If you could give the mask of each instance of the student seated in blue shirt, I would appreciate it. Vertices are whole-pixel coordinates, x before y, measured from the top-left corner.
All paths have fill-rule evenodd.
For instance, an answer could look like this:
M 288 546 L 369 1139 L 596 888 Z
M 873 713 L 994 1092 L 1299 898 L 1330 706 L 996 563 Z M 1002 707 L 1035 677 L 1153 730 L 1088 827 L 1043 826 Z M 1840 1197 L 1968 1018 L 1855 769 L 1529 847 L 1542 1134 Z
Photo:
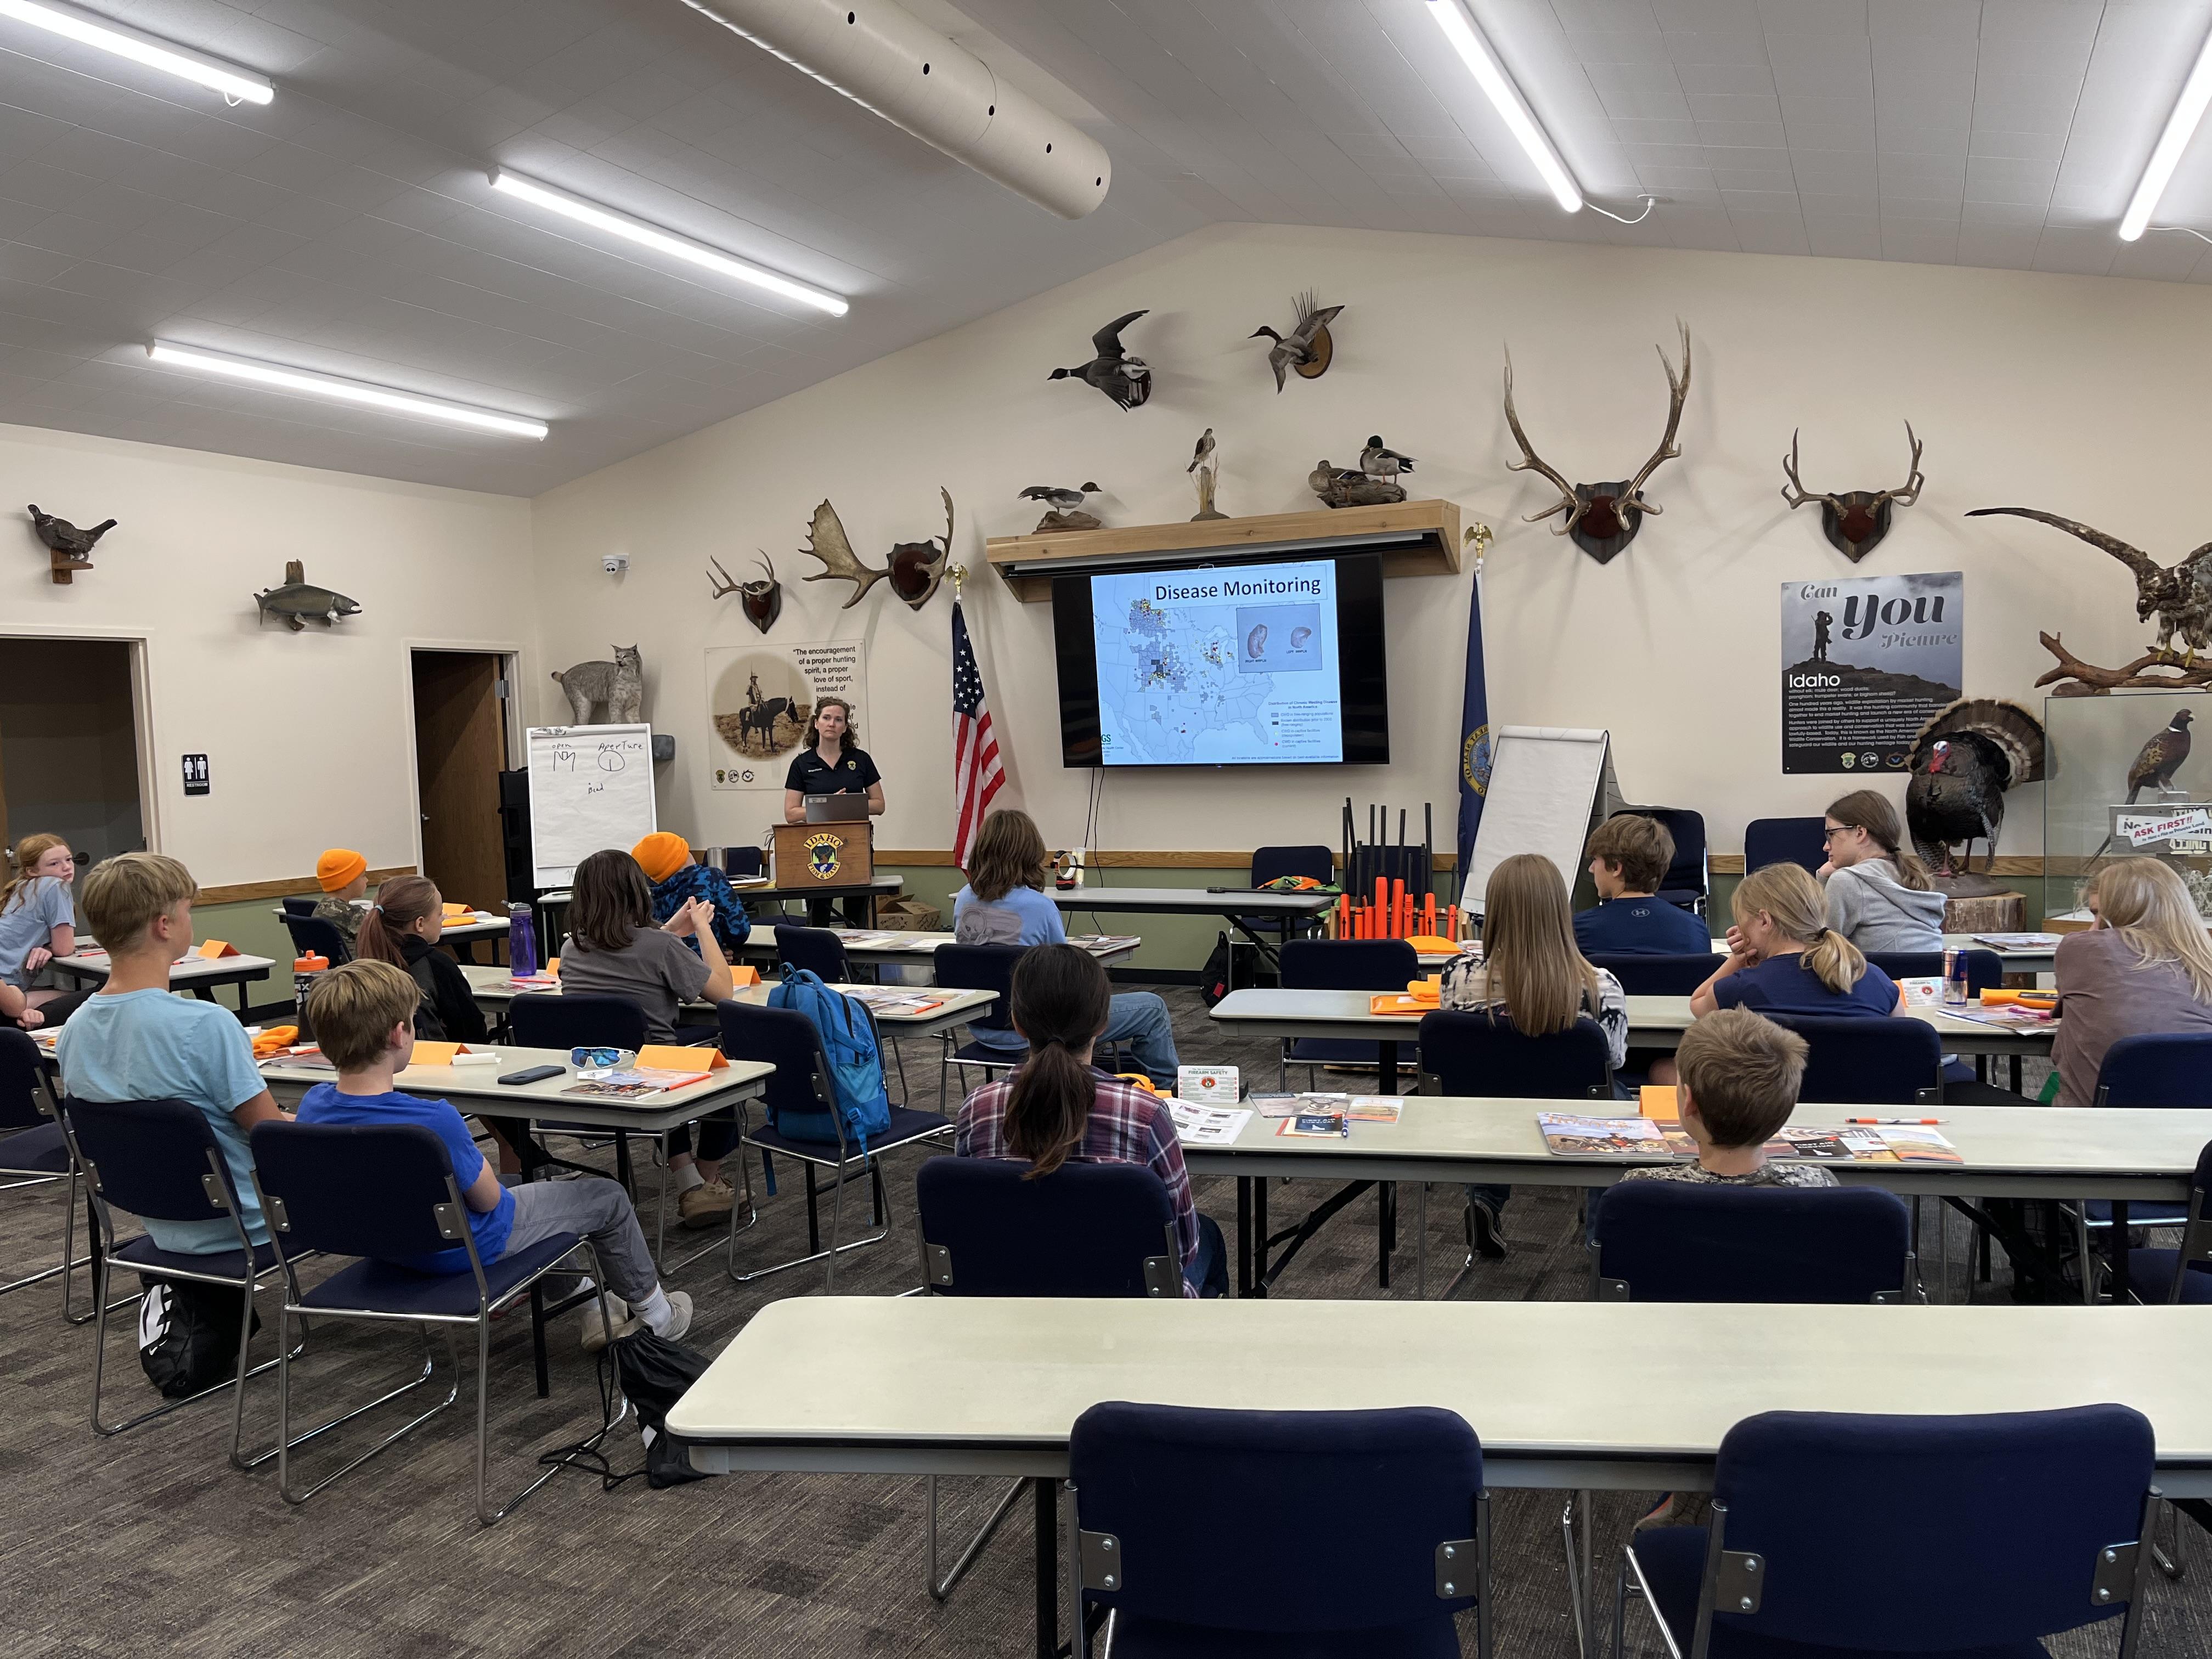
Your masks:
M 1585 848 L 1589 871 L 1601 902 L 1573 917 L 1577 944 L 1585 954 L 1710 955 L 1712 949 L 1705 922 L 1690 912 L 1652 896 L 1671 864 L 1675 851 L 1670 834 L 1662 823 L 1639 814 L 1622 812 L 1607 818 L 1593 832 Z
M 1042 890 L 1050 876 L 1048 851 L 1032 818 L 1020 810 L 1003 809 L 989 812 L 976 834 L 968 863 L 969 883 L 955 896 L 955 936 L 961 945 L 1037 945 L 1065 943 L 1066 936 L 1060 908 Z M 1139 1069 L 1163 1091 L 1172 1091 L 1177 1083 L 1179 1060 L 1164 1001 L 1154 993 L 1127 993 L 1112 996 L 1108 1022 L 1097 1042 L 1104 1045 L 1127 1042 Z M 969 1027 L 976 1042 L 1019 1054 L 1028 1046 L 1014 1030 Z
M 485 1264 L 559 1233 L 574 1233 L 590 1240 L 611 1291 L 626 1306 L 612 1308 L 617 1338 L 643 1328 L 668 1339 L 681 1337 L 690 1327 L 692 1308 L 687 1293 L 664 1291 L 628 1195 L 617 1182 L 599 1176 L 506 1187 L 478 1151 L 461 1115 L 450 1103 L 397 1092 L 393 1078 L 411 1059 L 419 987 L 404 969 L 380 960 L 362 958 L 327 972 L 308 998 L 308 1013 L 319 1048 L 338 1070 L 337 1082 L 315 1085 L 302 1099 L 296 1115 L 301 1123 L 359 1125 L 416 1124 L 430 1128 L 445 1142 L 469 1217 L 478 1258 Z M 393 1264 L 428 1274 L 466 1272 L 467 1253 L 457 1247 Z M 586 1350 L 605 1346 L 606 1329 L 594 1309 L 588 1310 L 582 1332 Z
M 1839 933 L 1829 927 L 1826 896 L 1814 877 L 1796 863 L 1769 865 L 1745 877 L 1732 897 L 1735 922 L 1727 935 L 1729 953 L 1720 968 L 1691 995 L 1691 1012 L 1699 1018 L 1722 1008 L 1744 1007 L 1768 1014 L 1879 1018 L 1905 1012 L 1904 998 L 1894 982 Z
M 214 1003 L 170 994 L 169 969 L 191 947 L 197 883 L 185 865 L 164 855 L 135 851 L 97 864 L 84 881 L 82 899 L 94 936 L 109 954 L 110 975 L 100 992 L 87 1000 L 58 1030 L 57 1053 L 65 1093 L 92 1102 L 178 1099 L 193 1106 L 207 1119 L 233 1176 L 247 1236 L 258 1246 L 270 1238 L 253 1187 L 248 1135 L 254 1122 L 283 1117 L 255 1064 L 251 1040 L 234 1013 Z M 238 1234 L 228 1217 L 211 1214 L 205 1221 L 145 1220 L 147 1233 L 162 1250 L 196 1255 L 235 1251 Z

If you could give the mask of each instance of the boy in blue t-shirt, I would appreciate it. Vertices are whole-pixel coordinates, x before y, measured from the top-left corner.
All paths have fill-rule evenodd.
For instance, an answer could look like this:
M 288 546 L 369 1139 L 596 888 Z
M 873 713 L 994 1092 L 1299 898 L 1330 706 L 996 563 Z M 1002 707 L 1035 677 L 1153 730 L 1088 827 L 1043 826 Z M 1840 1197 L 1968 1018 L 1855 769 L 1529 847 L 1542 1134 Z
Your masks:
M 1573 918 L 1577 945 L 1585 954 L 1711 955 L 1713 946 L 1705 924 L 1692 913 L 1653 897 L 1673 860 L 1674 849 L 1670 834 L 1657 820 L 1625 811 L 1607 818 L 1592 834 L 1587 845 L 1588 868 L 1601 902 Z
M 193 944 L 191 908 L 198 886 L 185 865 L 164 855 L 139 852 L 114 856 L 97 865 L 83 882 L 82 902 L 94 936 L 108 953 L 111 973 L 101 991 L 85 1000 L 58 1032 L 57 1053 L 65 1094 L 94 1103 L 179 1099 L 198 1109 L 208 1121 L 230 1169 L 247 1236 L 256 1246 L 269 1241 L 256 1196 L 248 1136 L 253 1123 L 282 1116 L 253 1060 L 251 1040 L 232 1012 L 211 1002 L 171 994 L 169 970 Z M 228 1216 L 211 1214 L 208 1219 L 181 1222 L 145 1218 L 147 1234 L 163 1250 L 198 1255 L 237 1250 L 238 1231 Z
M 593 1246 L 612 1291 L 628 1304 L 628 1316 L 617 1321 L 615 1335 L 626 1335 L 641 1327 L 669 1339 L 682 1336 L 690 1326 L 693 1304 L 685 1292 L 664 1292 L 628 1195 L 616 1181 L 596 1176 L 506 1188 L 478 1151 L 460 1115 L 450 1103 L 398 1092 L 393 1077 L 408 1065 L 414 1048 L 413 1018 L 420 988 L 406 971 L 380 960 L 356 960 L 329 971 L 310 996 L 309 1015 L 319 1047 L 339 1071 L 337 1083 L 315 1085 L 299 1104 L 298 1121 L 325 1124 L 415 1124 L 432 1129 L 445 1143 L 467 1209 L 478 1258 L 486 1264 L 562 1231 L 583 1235 Z M 467 1253 L 457 1247 L 393 1264 L 429 1274 L 465 1272 Z M 589 1316 L 583 1329 L 586 1350 L 605 1345 L 602 1321 Z

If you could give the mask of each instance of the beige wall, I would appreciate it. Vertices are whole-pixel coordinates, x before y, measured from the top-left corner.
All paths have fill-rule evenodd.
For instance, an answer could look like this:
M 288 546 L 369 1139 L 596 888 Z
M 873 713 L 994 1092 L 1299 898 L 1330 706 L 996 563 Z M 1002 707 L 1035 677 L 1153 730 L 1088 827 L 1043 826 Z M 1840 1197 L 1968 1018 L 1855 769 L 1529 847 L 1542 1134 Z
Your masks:
M 917 617 L 883 591 L 840 613 L 847 586 L 798 582 L 815 564 L 795 550 L 815 502 L 828 494 L 866 556 L 933 531 L 940 482 L 961 507 L 960 555 L 981 574 L 981 537 L 1029 528 L 1023 485 L 1101 481 L 1109 524 L 1187 518 L 1194 508 L 1182 467 L 1202 427 L 1220 437 L 1223 507 L 1235 514 L 1299 509 L 1315 459 L 1350 460 L 1370 431 L 1419 459 L 1414 495 L 1448 495 L 1499 530 L 1484 581 L 1494 721 L 1612 727 L 1628 796 L 1704 809 L 1717 850 L 1738 849 L 1747 817 L 1819 810 L 1844 781 L 1779 775 L 1778 585 L 1854 573 L 1807 510 L 1784 507 L 1778 459 L 1802 424 L 1807 483 L 1838 490 L 1902 482 L 1908 416 L 1926 441 L 1927 489 L 1859 571 L 1964 570 L 1968 690 L 2034 701 L 2043 628 L 2093 660 L 2124 660 L 2140 639 L 2127 572 L 2105 555 L 2026 521 L 1962 519 L 1969 507 L 2024 503 L 2088 520 L 2172 559 L 2208 534 L 2195 480 L 2212 430 L 2197 368 L 2212 338 L 2212 295 L 2189 286 L 1962 269 L 1245 226 L 1206 230 L 538 498 L 533 522 L 548 662 L 557 665 L 635 638 L 648 659 L 648 715 L 693 758 L 706 744 L 702 649 L 755 637 L 732 600 L 708 603 L 704 563 L 770 549 L 787 580 L 778 641 L 865 635 L 872 646 L 866 740 L 889 780 L 884 845 L 939 848 L 950 843 L 947 594 Z M 1449 842 L 1465 585 L 1422 578 L 1389 582 L 1394 763 L 1385 769 L 1116 774 L 1106 784 L 1101 846 L 1228 848 L 1334 836 L 1341 795 L 1437 805 Z M 1608 568 L 1519 516 L 1547 505 L 1545 487 L 1518 473 L 1498 404 L 1501 345 L 1513 343 L 1523 418 L 1547 459 L 1576 477 L 1620 477 L 1656 443 L 1666 389 L 1653 349 L 1680 316 L 1694 331 L 1698 366 L 1681 447 L 1650 489 L 1666 511 Z M 970 615 L 1024 796 L 1056 845 L 1079 838 L 1087 779 L 1059 766 L 1048 606 L 1021 605 L 986 574 L 969 585 Z M 1253 327 L 1285 323 L 1292 289 L 1346 304 L 1330 374 L 1275 394 Z M 1158 371 L 1152 403 L 1128 413 L 1046 371 L 1082 359 L 1092 328 L 1142 306 L 1127 341 Z M 663 769 L 662 823 L 710 843 L 757 836 L 769 798 L 708 797 L 684 764 Z M 2039 785 L 2014 795 L 2004 850 L 2040 852 Z M 558 714 L 554 687 L 537 675 L 533 719 Z M 619 583 L 598 568 L 612 550 L 633 560 Z
M 149 838 L 210 886 L 306 875 L 324 845 L 351 844 L 378 867 L 416 861 L 408 655 L 410 643 L 518 647 L 536 661 L 528 502 L 25 428 L 0 428 L 0 503 L 32 503 L 82 525 L 118 519 L 94 556 L 95 568 L 64 587 L 49 581 L 46 553 L 21 517 L 0 561 L 0 634 L 144 639 L 151 725 Z M 327 632 L 315 623 L 301 635 L 259 618 L 252 595 L 281 582 L 287 559 L 303 561 L 307 579 L 351 595 L 365 610 Z M 187 799 L 182 793 L 180 756 L 196 750 L 210 755 L 212 793 Z

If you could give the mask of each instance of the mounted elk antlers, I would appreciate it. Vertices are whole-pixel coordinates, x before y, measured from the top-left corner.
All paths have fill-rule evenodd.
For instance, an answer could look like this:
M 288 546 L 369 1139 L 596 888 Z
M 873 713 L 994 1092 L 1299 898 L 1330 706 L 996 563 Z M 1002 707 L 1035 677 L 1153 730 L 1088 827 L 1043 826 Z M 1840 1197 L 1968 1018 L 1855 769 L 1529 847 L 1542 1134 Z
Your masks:
M 768 633 L 780 615 L 781 602 L 781 584 L 763 549 L 759 559 L 767 573 L 766 580 L 738 582 L 731 578 L 716 560 L 709 559 L 714 570 L 710 577 L 714 599 L 733 592 L 738 593 L 744 615 L 763 634 Z
M 1676 438 L 1692 378 L 1692 342 L 1687 326 L 1680 323 L 1683 360 L 1680 376 L 1661 347 L 1657 350 L 1670 386 L 1670 406 L 1664 433 L 1656 449 L 1632 480 L 1576 485 L 1538 457 L 1522 427 L 1514 402 L 1512 367 L 1509 349 L 1504 368 L 1504 413 L 1512 434 L 1522 450 L 1523 460 L 1508 465 L 1510 471 L 1534 471 L 1559 489 L 1562 500 L 1540 512 L 1524 516 L 1527 522 L 1535 522 L 1564 513 L 1564 523 L 1552 527 L 1554 534 L 1567 536 L 1602 565 L 1632 542 L 1644 515 L 1660 514 L 1662 509 L 1643 496 L 1643 488 L 1661 464 L 1680 455 Z
M 1794 430 L 1791 452 L 1782 462 L 1788 483 L 1780 493 L 1792 509 L 1814 501 L 1820 502 L 1822 528 L 1830 542 L 1854 562 L 1861 559 L 1884 538 L 1890 527 L 1893 505 L 1910 505 L 1916 501 L 1924 480 L 1920 464 L 1923 446 L 1907 421 L 1905 424 L 1911 451 L 1907 481 L 1898 488 L 1876 491 L 1853 491 L 1840 495 L 1807 492 L 1798 477 L 1798 434 Z

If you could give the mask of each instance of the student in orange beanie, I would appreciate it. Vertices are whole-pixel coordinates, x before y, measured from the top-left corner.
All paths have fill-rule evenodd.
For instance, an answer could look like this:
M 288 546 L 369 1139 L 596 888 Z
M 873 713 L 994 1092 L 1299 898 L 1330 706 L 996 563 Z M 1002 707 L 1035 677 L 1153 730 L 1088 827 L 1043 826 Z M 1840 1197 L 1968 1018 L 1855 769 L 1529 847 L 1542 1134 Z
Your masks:
M 365 898 L 368 890 L 367 860 L 360 852 L 345 848 L 330 848 L 322 853 L 317 862 L 316 877 L 323 894 L 313 914 L 337 927 L 349 948 L 354 947 L 363 908 L 356 901 Z
M 717 941 L 726 954 L 733 952 L 750 935 L 750 918 L 723 871 L 694 862 L 691 848 L 683 836 L 660 830 L 643 838 L 629 850 L 650 884 L 653 917 L 665 923 L 694 897 L 705 902 L 713 912 L 713 928 Z

